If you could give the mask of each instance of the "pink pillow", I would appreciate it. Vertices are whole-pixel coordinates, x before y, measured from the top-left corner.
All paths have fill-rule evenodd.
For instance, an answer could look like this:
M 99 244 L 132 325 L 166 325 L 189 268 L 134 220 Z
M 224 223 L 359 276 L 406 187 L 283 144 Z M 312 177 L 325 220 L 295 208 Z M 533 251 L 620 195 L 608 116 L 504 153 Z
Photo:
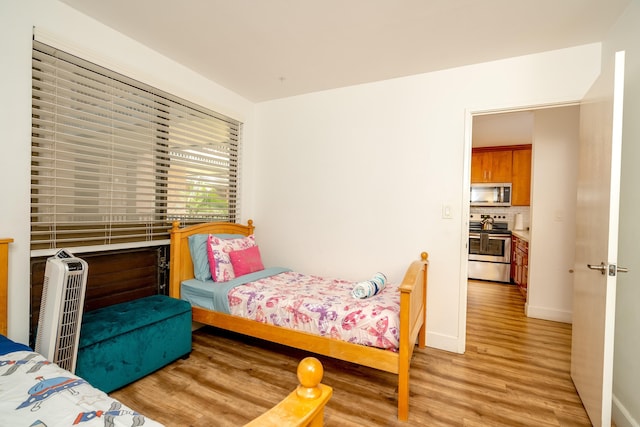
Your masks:
M 248 248 L 255 245 L 255 239 L 253 235 L 241 238 L 233 239 L 221 239 L 214 235 L 209 235 L 207 249 L 208 257 L 213 281 L 218 282 L 225 282 L 235 278 L 234 270 L 229 257 L 230 252 Z
M 258 246 L 253 246 L 246 249 L 239 250 L 230 252 L 229 255 L 233 268 L 235 276 L 237 277 L 254 272 L 264 270 L 264 266 L 261 260 L 261 257 Z

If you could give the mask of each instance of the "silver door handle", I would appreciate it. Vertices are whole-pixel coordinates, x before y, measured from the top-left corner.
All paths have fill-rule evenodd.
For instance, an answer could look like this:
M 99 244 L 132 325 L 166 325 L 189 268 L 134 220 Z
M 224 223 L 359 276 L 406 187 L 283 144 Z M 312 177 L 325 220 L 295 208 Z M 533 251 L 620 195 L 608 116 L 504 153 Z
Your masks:
M 600 263 L 602 264 L 598 265 L 587 264 L 587 268 L 594 270 L 599 270 L 603 276 L 608 272 L 609 276 L 616 276 L 617 273 L 626 273 L 629 271 L 628 268 L 620 267 L 616 266 L 616 264 L 610 264 L 608 265 L 603 262 Z
M 602 275 L 606 274 L 607 269 L 608 269 L 607 265 L 602 262 L 600 265 L 597 265 L 587 264 L 587 267 L 592 270 L 598 270 L 600 271 Z

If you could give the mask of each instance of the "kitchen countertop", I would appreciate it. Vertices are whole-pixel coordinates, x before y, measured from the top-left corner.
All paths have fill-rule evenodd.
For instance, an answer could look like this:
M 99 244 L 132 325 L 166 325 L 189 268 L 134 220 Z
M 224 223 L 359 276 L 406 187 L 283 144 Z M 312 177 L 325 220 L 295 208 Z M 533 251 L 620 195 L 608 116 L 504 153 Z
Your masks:
M 526 241 L 529 242 L 530 237 L 530 233 L 529 230 L 512 230 L 512 235 L 513 235 Z

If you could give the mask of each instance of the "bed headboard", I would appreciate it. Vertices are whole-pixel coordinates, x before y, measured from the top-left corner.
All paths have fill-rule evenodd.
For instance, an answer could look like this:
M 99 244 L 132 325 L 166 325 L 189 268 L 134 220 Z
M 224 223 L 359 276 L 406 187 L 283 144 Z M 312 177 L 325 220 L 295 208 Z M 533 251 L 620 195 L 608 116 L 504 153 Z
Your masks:
M 180 227 L 179 221 L 173 221 L 171 230 L 170 267 L 169 296 L 176 298 L 180 298 L 180 284 L 182 281 L 194 278 L 194 269 L 188 245 L 188 237 L 195 234 L 239 234 L 247 236 L 253 234 L 255 228 L 252 220 L 248 220 L 247 225 L 225 222 L 215 222 L 199 224 L 181 228 Z
M 8 251 L 8 244 L 14 241 L 10 238 L 2 238 L 0 241 L 0 334 L 7 336 L 8 324 Z

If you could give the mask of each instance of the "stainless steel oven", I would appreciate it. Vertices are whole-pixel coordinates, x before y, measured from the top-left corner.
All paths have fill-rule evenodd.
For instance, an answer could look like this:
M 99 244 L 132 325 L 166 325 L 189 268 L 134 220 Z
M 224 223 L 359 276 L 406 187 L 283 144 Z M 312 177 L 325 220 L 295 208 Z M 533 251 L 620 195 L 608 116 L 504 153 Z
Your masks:
M 486 230 L 478 229 L 478 222 L 470 221 L 469 244 L 468 273 L 468 277 L 472 279 L 484 280 L 502 282 L 510 282 L 511 252 L 511 232 L 507 229 L 507 222 L 493 222 L 494 228 L 490 230 Z
M 504 263 L 510 263 L 511 259 L 511 234 L 496 233 L 485 231 L 469 232 L 469 261 L 480 261 Z

